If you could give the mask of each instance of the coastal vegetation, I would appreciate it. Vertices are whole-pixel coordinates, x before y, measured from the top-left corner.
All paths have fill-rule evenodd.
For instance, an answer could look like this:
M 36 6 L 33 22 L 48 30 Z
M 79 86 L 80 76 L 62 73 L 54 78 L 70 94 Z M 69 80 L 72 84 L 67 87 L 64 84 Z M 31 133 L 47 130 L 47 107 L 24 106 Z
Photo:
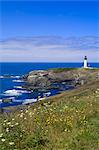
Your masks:
M 7 108 L 12 111 L 9 113 L 5 112 L 2 114 L 0 114 L 0 150 L 98 150 L 99 148 L 99 134 L 98 136 L 99 127 L 98 129 L 99 123 L 99 79 L 96 75 L 96 69 L 93 73 L 94 77 L 92 77 L 92 74 L 87 77 L 90 77 L 86 79 L 90 82 L 87 82 L 87 83 L 72 90 L 64 92 L 58 95 L 52 97 L 46 98 L 46 99 L 33 104 L 23 106 L 13 107 Z
M 52 70 L 56 73 L 60 73 L 60 72 L 73 70 L 77 70 L 77 68 L 53 68 Z

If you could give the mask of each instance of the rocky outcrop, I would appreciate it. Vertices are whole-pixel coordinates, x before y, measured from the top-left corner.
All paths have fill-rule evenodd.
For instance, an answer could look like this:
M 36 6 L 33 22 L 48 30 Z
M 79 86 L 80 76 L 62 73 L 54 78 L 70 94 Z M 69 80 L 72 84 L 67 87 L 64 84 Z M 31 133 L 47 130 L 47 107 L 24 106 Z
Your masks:
M 55 69 L 49 70 L 45 70 L 33 71 L 28 74 L 24 76 L 23 75 L 23 79 L 27 81 L 27 85 L 24 86 L 28 88 L 29 89 L 40 89 L 44 90 L 42 89 L 56 88 L 60 88 L 59 82 L 60 83 L 61 83 L 65 85 L 65 84 L 69 84 L 74 86 L 77 85 L 82 85 L 86 84 L 89 80 L 96 76 L 96 72 L 94 69 L 94 71 L 90 69 L 88 70 L 80 68 L 78 69 L 66 69 L 61 71 L 61 69 L 59 70 L 53 70 Z
M 30 90 L 32 89 L 33 90 L 41 90 L 39 91 L 43 90 L 47 90 L 52 88 L 54 89 L 58 89 L 63 87 L 60 87 L 59 83 L 68 84 L 66 83 L 70 84 L 68 83 L 73 82 L 73 79 L 68 79 L 66 76 L 66 72 L 57 73 L 52 70 L 44 71 L 45 70 L 40 70 L 38 71 L 33 71 L 31 72 L 27 75 L 23 76 L 23 78 L 26 82 L 27 81 L 24 87 Z
M 27 78 L 28 83 L 30 83 L 33 87 L 37 87 L 41 88 L 48 87 L 52 84 L 51 83 L 48 77 L 48 72 L 46 71 L 34 71 L 30 72 Z

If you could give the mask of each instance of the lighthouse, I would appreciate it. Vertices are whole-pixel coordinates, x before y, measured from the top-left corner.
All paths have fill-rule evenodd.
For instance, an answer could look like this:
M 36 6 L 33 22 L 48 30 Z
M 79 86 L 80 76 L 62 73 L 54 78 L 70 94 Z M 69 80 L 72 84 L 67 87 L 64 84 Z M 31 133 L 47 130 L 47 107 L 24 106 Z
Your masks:
M 85 56 L 84 61 L 84 68 L 88 68 L 87 56 Z

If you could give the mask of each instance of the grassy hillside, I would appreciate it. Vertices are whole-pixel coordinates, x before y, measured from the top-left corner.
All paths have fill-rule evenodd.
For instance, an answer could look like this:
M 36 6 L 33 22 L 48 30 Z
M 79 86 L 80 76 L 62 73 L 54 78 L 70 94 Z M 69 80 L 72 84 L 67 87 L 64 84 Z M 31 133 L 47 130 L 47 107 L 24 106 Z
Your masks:
M 26 106 L 22 107 L 22 106 L 18 107 L 11 112 L 13 113 L 5 113 L 0 115 L 0 150 L 98 150 L 99 148 L 98 130 L 99 124 L 99 81 L 96 81 L 85 86 L 85 85 L 74 90 L 62 93 L 62 94 L 56 96 L 40 102 L 36 103 L 33 105 Z

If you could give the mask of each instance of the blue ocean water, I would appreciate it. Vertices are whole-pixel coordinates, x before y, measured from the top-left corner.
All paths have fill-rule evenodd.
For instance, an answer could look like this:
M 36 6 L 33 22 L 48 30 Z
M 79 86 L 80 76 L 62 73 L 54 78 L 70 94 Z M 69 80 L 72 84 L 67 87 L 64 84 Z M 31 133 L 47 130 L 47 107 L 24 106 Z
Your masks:
M 39 94 L 42 98 L 44 93 L 42 92 L 39 93 L 35 92 L 31 92 L 24 90 L 21 89 L 21 86 L 26 83 L 19 80 L 18 77 L 28 73 L 29 72 L 35 70 L 44 70 L 52 68 L 73 68 L 82 67 L 83 65 L 83 63 L 0 63 L 0 107 L 4 107 L 9 106 L 22 104 L 25 100 L 35 101 L 34 98 L 35 100 L 38 96 Z M 8 103 L 4 103 L 3 104 L 2 99 L 6 99 L 4 98 L 13 99 L 13 101 Z M 55 90 L 51 90 L 49 95 L 54 95 L 59 93 L 59 91 Z M 90 66 L 93 67 L 99 68 L 99 63 L 90 63 Z M 15 76 L 12 78 L 4 78 L 1 76 L 6 76 L 4 75 L 8 76 Z M 65 87 L 65 90 L 72 89 L 72 87 L 67 87 L 69 86 Z

